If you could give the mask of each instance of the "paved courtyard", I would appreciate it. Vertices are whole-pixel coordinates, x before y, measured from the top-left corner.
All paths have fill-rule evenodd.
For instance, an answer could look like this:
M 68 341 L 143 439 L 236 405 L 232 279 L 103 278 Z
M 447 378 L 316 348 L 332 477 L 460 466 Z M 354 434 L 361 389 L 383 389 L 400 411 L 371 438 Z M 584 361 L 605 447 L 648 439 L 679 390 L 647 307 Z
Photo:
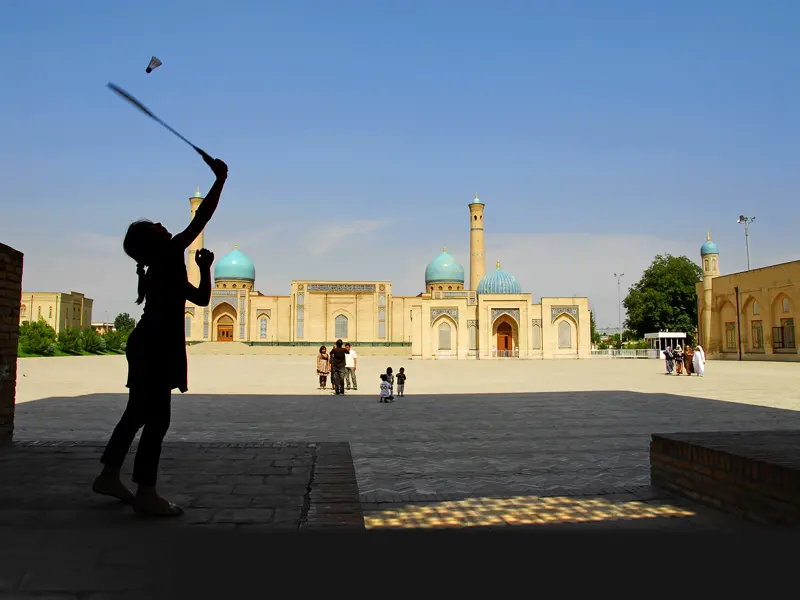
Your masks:
M 796 385 L 800 364 L 709 362 L 706 377 L 665 376 L 661 360 L 512 361 L 412 361 L 368 356 L 359 360 L 359 391 L 341 398 L 316 390 L 313 358 L 257 356 L 190 356 L 190 392 L 173 396 L 173 420 L 168 440 L 188 442 L 229 441 L 350 442 L 362 501 L 404 501 L 412 494 L 434 498 L 444 494 L 477 497 L 516 494 L 582 494 L 646 486 L 649 482 L 649 437 L 656 432 L 800 428 L 800 400 Z M 105 440 L 125 405 L 125 360 L 120 356 L 20 360 L 16 436 L 17 440 Z M 378 375 L 389 365 L 406 367 L 408 396 L 386 406 L 377 402 Z

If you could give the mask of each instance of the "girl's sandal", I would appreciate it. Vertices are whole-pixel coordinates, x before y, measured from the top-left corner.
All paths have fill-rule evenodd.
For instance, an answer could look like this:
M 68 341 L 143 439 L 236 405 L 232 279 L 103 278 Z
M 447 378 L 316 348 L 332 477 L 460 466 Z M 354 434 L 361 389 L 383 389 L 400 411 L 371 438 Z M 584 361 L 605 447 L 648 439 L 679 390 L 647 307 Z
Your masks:
M 124 504 L 132 504 L 136 496 L 131 491 L 126 489 L 127 494 L 123 494 L 117 493 L 107 489 L 104 489 L 95 482 L 92 486 L 92 490 L 96 493 L 102 495 L 114 498 L 118 500 Z

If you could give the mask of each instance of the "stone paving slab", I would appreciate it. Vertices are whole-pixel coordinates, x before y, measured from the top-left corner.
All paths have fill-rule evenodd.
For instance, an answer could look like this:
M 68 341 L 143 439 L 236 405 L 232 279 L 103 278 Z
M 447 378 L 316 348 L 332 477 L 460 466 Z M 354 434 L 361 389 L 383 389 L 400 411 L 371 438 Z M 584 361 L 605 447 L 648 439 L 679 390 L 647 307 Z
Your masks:
M 163 520 L 164 526 L 216 525 L 225 524 L 293 529 L 341 524 L 344 513 L 356 527 L 362 518 L 356 481 L 348 443 L 310 443 L 252 442 L 248 443 L 166 443 L 163 449 L 159 487 L 163 495 L 189 509 L 185 518 Z M 35 522 L 53 524 L 79 523 L 86 527 L 138 527 L 142 519 L 116 501 L 96 494 L 91 489 L 91 482 L 101 467 L 99 461 L 104 445 L 98 442 L 35 442 L 17 442 L 0 453 L 0 526 Z M 124 480 L 130 481 L 135 445 L 123 471 Z M 315 477 L 315 468 L 321 469 L 319 481 Z
M 412 395 L 385 406 L 365 396 L 237 395 L 206 396 L 189 394 L 175 397 L 169 439 L 193 442 L 272 440 L 303 443 L 348 440 L 351 449 L 360 492 L 391 491 L 400 493 L 537 494 L 556 489 L 569 489 L 571 493 L 589 493 L 600 489 L 649 484 L 649 445 L 652 432 L 800 428 L 800 412 L 661 393 L 646 394 L 620 390 L 616 391 L 510 394 Z M 126 400 L 125 394 L 91 394 L 72 398 L 60 397 L 27 402 L 17 406 L 17 440 L 49 439 L 105 440 L 121 414 Z M 253 463 L 252 468 L 262 468 L 257 474 L 292 474 L 308 465 L 276 462 L 265 465 Z M 207 470 L 228 468 L 223 464 L 209 463 Z

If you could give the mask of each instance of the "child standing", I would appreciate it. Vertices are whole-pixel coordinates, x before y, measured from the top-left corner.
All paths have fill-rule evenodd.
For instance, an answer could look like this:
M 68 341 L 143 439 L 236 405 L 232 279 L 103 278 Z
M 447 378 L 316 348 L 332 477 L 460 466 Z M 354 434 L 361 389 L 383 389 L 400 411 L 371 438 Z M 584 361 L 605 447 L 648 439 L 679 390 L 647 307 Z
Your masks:
M 380 403 L 387 403 L 391 401 L 391 390 L 390 385 L 386 374 L 381 374 L 380 395 Z
M 404 388 L 406 377 L 403 366 L 399 370 L 397 377 L 398 389 L 398 394 L 400 397 L 404 397 Z
M 319 352 L 317 359 L 317 372 L 319 379 L 319 385 L 318 389 L 325 390 L 327 385 L 327 378 L 330 371 L 330 359 L 325 346 L 321 346 Z
M 390 389 L 390 399 L 393 400 L 394 398 L 393 390 L 394 382 L 395 378 L 393 374 L 393 369 L 389 366 L 386 371 L 387 382 L 389 383 Z

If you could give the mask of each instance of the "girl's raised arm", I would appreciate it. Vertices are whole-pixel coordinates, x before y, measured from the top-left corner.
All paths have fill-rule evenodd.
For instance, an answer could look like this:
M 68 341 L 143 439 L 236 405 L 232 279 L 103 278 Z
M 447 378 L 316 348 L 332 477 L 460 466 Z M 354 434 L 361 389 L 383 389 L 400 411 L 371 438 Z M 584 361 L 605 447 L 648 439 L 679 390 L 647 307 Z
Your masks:
M 216 176 L 216 180 L 206 196 L 198 208 L 193 219 L 186 229 L 173 237 L 173 244 L 177 245 L 183 250 L 187 248 L 200 234 L 208 223 L 213 215 L 217 207 L 223 187 L 227 178 L 228 167 L 224 162 L 218 159 L 213 159 L 207 155 L 203 157 Z

